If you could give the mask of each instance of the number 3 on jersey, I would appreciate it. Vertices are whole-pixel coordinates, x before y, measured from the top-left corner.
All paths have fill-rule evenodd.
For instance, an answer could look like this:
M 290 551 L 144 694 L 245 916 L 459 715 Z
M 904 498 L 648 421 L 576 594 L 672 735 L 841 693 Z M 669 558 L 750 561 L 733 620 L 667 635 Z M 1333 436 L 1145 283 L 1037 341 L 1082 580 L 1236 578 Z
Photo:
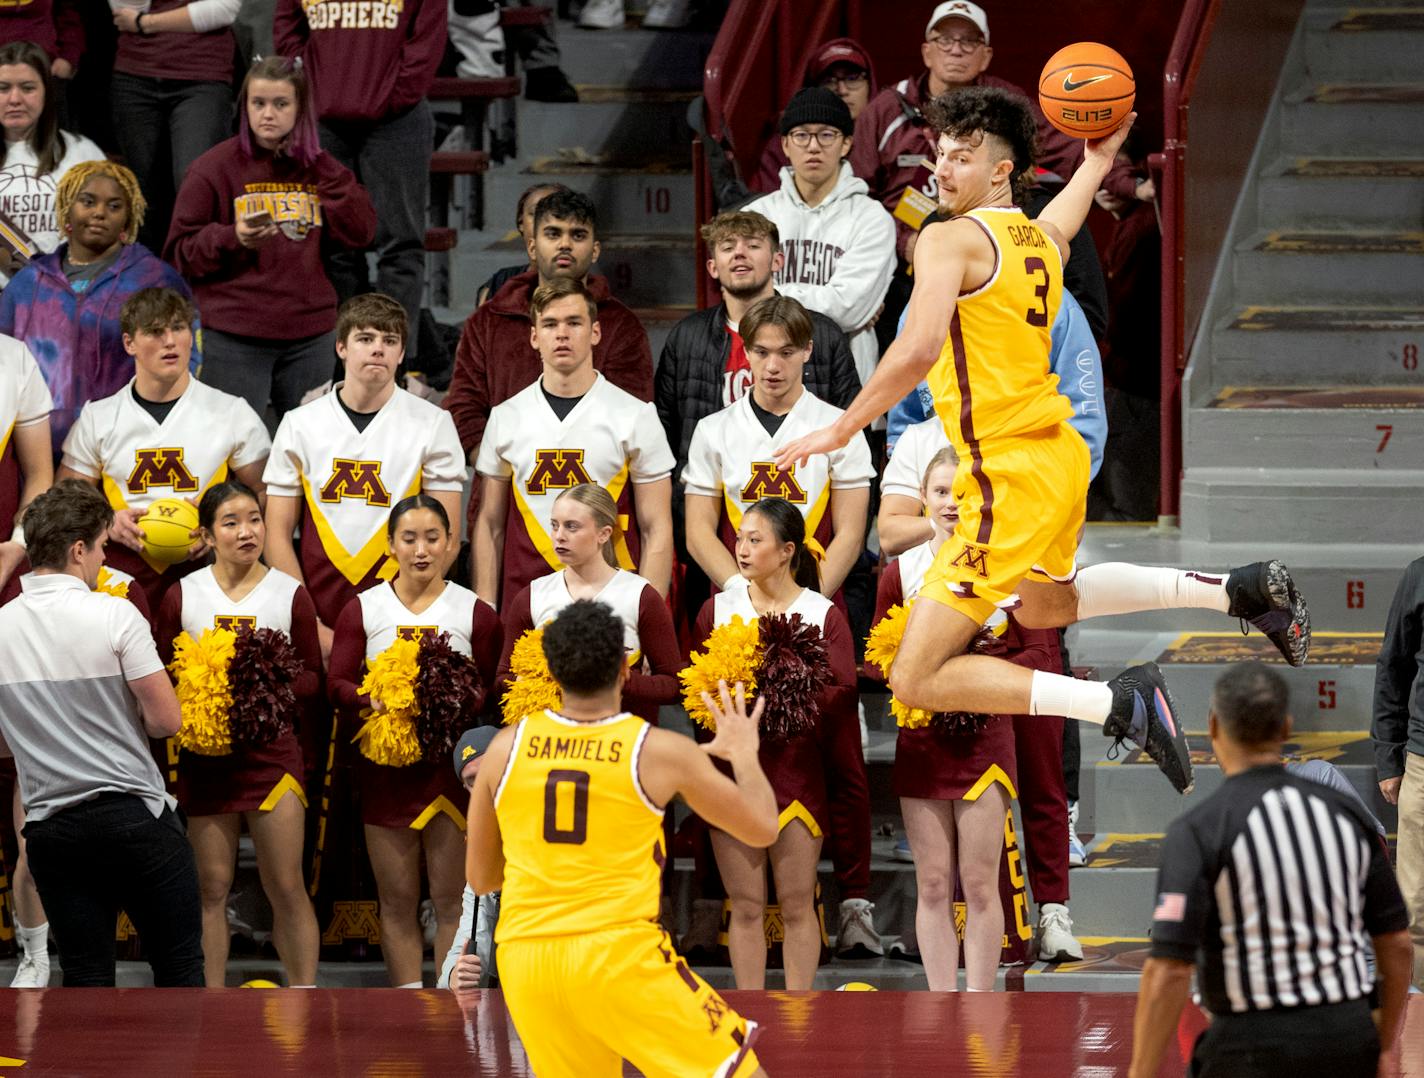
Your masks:
M 587 838 L 587 823 L 589 799 L 589 773 L 581 770 L 554 769 L 549 772 L 545 787 L 543 839 L 548 843 L 578 845 L 584 844 Z
M 1048 296 L 1050 285 L 1049 272 L 1043 259 L 1035 256 L 1025 258 L 1025 272 L 1041 277 L 1041 282 L 1034 288 L 1034 295 L 1039 299 L 1041 306 L 1039 310 L 1030 309 L 1025 314 L 1025 319 L 1028 324 L 1037 327 L 1046 327 L 1048 323 Z

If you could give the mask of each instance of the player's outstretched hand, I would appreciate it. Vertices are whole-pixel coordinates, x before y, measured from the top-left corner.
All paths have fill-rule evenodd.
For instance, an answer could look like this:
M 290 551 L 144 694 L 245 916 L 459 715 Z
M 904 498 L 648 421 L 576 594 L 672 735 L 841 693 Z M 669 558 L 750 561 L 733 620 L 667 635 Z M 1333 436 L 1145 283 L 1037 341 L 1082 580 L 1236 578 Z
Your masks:
M 765 698 L 760 696 L 749 714 L 747 710 L 744 687 L 741 681 L 737 683 L 734 691 L 729 691 L 726 681 L 719 681 L 720 706 L 709 693 L 702 693 L 702 698 L 716 724 L 716 734 L 713 740 L 701 747 L 711 756 L 731 762 L 756 757 L 759 747 L 759 721 L 764 710 Z
M 787 445 L 776 456 L 776 467 L 785 472 L 789 467 L 803 465 L 811 456 L 819 454 L 828 454 L 843 447 L 845 443 L 832 427 L 825 427 L 795 440 Z
M 1110 170 L 1115 162 L 1116 156 L 1130 131 L 1138 115 L 1136 112 L 1130 112 L 1117 128 L 1102 138 L 1085 140 L 1085 163 L 1096 162 L 1102 165 L 1105 170 Z
M 110 528 L 109 539 L 136 551 L 142 551 L 144 535 L 138 523 L 146 510 L 135 508 L 116 510 Z

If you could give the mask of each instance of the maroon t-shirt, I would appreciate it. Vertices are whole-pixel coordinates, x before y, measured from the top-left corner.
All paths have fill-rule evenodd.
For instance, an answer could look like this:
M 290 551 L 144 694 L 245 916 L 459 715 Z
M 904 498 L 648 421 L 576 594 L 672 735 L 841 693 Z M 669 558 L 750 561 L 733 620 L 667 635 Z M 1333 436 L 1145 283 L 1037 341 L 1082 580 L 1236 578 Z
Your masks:
M 145 35 L 137 33 L 120 33 L 114 71 L 131 75 L 157 79 L 230 83 L 232 79 L 235 39 L 229 27 L 204 33 L 158 32 Z M 154 0 L 148 14 L 157 14 L 186 6 L 191 0 Z

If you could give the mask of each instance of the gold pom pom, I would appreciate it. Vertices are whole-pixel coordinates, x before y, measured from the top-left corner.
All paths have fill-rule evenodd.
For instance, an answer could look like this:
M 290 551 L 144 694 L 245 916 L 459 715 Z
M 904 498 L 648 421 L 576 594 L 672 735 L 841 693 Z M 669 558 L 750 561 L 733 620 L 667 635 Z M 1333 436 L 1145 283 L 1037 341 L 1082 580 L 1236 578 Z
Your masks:
M 761 664 L 760 634 L 755 620 L 748 622 L 735 615 L 731 621 L 715 628 L 709 636 L 702 652 L 692 654 L 690 665 L 679 674 L 683 684 L 683 703 L 690 717 L 705 728 L 715 731 L 715 722 L 701 698 L 704 691 L 716 699 L 719 681 L 725 681 L 729 687 L 741 681 L 750 702 L 756 686 L 756 674 Z
M 880 621 L 872 627 L 866 643 L 865 660 L 879 665 L 887 681 L 910 617 L 911 602 L 893 606 Z M 908 707 L 892 695 L 891 710 L 899 726 L 914 729 L 927 726 L 934 717 L 934 712 Z
M 417 712 L 416 685 L 419 672 L 418 664 L 419 642 L 412 639 L 398 638 L 370 662 L 359 691 L 382 705 L 383 710 L 362 712 L 368 718 L 352 741 L 360 741 L 360 752 L 377 764 L 400 767 L 418 762 L 422 757 L 413 719 Z
M 525 632 L 515 644 L 510 656 L 510 670 L 515 680 L 510 685 L 502 702 L 503 720 L 506 725 L 515 724 L 527 715 L 547 709 L 557 711 L 562 707 L 562 693 L 549 671 L 542 647 L 542 628 L 533 628 Z
M 175 656 L 168 669 L 176 676 L 176 693 L 184 723 L 174 737 L 180 748 L 200 755 L 215 756 L 229 755 L 232 750 L 228 713 L 232 703 L 229 687 L 228 671 L 234 652 L 236 635 L 227 629 L 207 629 L 196 641 L 186 631 L 175 642 Z
M 377 712 L 367 710 L 361 713 L 367 718 L 354 740 L 360 740 L 360 750 L 363 755 L 377 764 L 395 767 L 403 767 L 418 763 L 422 758 L 422 752 L 416 736 L 415 722 L 409 716 L 389 711 Z
M 129 587 L 128 582 L 119 580 L 113 576 L 107 567 L 100 567 L 94 591 L 127 599 Z

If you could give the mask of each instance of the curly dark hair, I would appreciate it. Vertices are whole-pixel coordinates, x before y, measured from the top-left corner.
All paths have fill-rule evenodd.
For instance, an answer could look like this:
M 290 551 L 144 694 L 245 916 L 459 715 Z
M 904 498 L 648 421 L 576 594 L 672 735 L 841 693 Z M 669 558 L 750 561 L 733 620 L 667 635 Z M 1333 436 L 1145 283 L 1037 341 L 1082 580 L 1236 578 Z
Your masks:
M 993 137 L 1001 143 L 1014 164 L 1011 180 L 1013 199 L 1020 205 L 1036 181 L 1034 170 L 1037 155 L 1036 124 L 1030 104 L 1023 96 L 993 87 L 972 86 L 948 91 L 932 100 L 922 111 L 937 136 L 947 134 L 956 139 L 972 139 L 976 133 L 983 137 Z
M 588 695 L 610 689 L 616 684 L 621 667 L 626 663 L 623 622 L 608 605 L 594 600 L 578 600 L 563 609 L 543 630 L 542 646 L 550 674 L 564 691 L 580 695 Z

